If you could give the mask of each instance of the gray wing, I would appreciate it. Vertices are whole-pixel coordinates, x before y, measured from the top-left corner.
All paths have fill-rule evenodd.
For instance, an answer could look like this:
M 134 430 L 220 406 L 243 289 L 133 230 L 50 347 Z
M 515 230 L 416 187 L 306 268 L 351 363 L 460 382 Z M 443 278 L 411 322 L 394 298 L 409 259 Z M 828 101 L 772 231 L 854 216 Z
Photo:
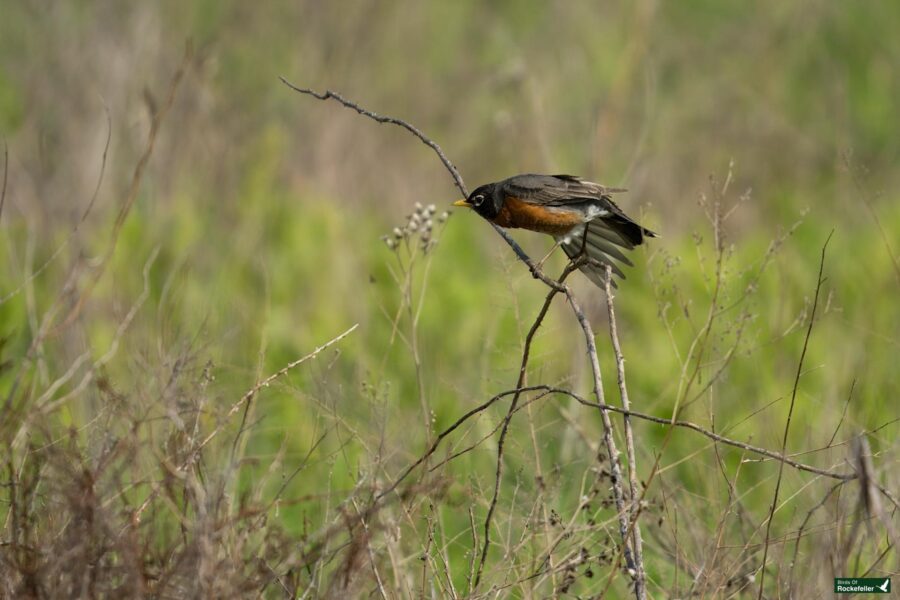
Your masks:
M 624 213 L 612 199 L 611 193 L 626 191 L 620 188 L 611 188 L 570 175 L 544 175 L 529 174 L 512 177 L 501 183 L 505 195 L 515 197 L 525 202 L 538 205 L 577 208 L 592 222 L 602 219 L 615 235 L 607 235 L 610 241 L 629 249 L 642 243 L 644 235 L 655 237 L 654 233 L 640 226 Z
M 570 175 L 552 175 L 526 174 L 516 176 L 501 182 L 502 190 L 510 195 L 529 203 L 553 206 L 560 206 L 568 204 L 577 204 L 592 200 L 609 200 L 608 194 L 625 191 L 620 188 L 611 188 Z

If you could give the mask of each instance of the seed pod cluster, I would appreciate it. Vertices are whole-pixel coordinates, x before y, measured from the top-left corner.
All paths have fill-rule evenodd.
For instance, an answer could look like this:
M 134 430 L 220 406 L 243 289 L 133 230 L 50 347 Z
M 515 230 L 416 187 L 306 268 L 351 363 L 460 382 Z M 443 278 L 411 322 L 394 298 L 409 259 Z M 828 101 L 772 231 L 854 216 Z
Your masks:
M 406 218 L 406 223 L 401 227 L 395 227 L 390 234 L 382 236 L 382 240 L 389 249 L 396 250 L 403 243 L 418 243 L 424 252 L 428 252 L 436 245 L 437 241 L 432 234 L 435 224 L 443 224 L 449 216 L 448 210 L 436 215 L 436 208 L 434 204 L 424 206 L 418 202 L 414 206 L 414 210 Z

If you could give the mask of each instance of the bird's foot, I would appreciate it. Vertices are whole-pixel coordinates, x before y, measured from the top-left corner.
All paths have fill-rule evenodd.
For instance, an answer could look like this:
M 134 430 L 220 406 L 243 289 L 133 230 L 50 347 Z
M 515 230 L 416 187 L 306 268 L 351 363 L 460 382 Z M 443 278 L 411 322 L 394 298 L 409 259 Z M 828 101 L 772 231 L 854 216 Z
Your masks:
M 544 263 L 545 263 L 561 244 L 565 242 L 565 240 L 558 240 L 553 246 L 548 253 L 535 264 L 535 270 L 537 271 L 542 269 Z M 534 276 L 537 277 L 537 275 Z

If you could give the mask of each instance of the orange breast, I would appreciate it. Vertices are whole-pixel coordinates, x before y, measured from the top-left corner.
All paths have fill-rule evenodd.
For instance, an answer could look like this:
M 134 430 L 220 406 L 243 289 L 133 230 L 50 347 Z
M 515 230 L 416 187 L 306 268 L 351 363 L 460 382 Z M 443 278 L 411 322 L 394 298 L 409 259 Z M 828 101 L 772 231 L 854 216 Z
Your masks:
M 507 197 L 502 208 L 494 222 L 502 227 L 521 228 L 553 235 L 563 235 L 576 226 L 583 222 L 581 215 L 576 211 L 560 210 L 551 210 L 542 206 L 528 203 L 514 197 Z

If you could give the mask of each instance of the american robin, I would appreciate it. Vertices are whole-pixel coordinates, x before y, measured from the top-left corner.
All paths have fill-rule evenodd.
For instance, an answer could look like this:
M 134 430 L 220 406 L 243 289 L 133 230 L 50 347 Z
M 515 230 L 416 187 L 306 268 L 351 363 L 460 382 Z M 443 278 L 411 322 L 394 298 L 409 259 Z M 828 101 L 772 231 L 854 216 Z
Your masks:
M 624 274 L 612 258 L 632 267 L 632 263 L 619 248 L 630 250 L 643 243 L 645 237 L 656 237 L 657 234 L 641 226 L 625 214 L 613 201 L 610 194 L 626 190 L 607 187 L 569 175 L 522 174 L 501 181 L 480 186 L 465 199 L 457 201 L 453 205 L 469 207 L 486 219 L 502 227 L 526 229 L 552 235 L 571 260 L 586 256 L 591 260 L 579 267 L 596 286 L 605 287 L 605 266 L 609 265 L 614 273 L 624 279 Z

